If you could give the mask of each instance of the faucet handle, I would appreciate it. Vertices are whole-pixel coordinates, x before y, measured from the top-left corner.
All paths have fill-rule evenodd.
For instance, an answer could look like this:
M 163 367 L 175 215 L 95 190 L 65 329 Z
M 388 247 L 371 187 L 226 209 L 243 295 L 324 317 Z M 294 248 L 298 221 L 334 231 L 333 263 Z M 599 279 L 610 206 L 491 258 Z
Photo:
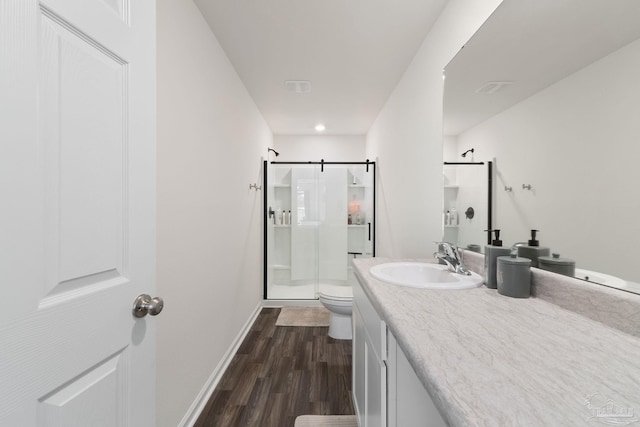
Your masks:
M 451 247 L 451 244 L 447 242 L 439 241 L 434 241 L 435 244 L 438 245 L 438 249 L 444 249 L 447 247 Z
M 456 259 L 460 259 L 456 246 L 448 242 L 436 242 L 437 245 L 438 243 L 438 249 L 443 251 L 446 255 Z

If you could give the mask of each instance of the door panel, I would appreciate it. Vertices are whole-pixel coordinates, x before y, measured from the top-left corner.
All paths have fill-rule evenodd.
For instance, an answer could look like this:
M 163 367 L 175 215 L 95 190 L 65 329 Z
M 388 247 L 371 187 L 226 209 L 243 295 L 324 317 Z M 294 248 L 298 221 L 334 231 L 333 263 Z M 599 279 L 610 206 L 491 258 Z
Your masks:
M 127 93 L 126 64 L 114 54 L 44 9 L 41 21 L 41 98 L 40 111 L 42 135 L 45 149 L 46 216 L 48 237 L 47 256 L 49 263 L 46 286 L 47 295 L 103 285 L 107 281 L 119 278 L 124 282 L 124 257 L 123 236 L 127 202 L 124 191 L 128 184 L 125 177 L 127 143 L 125 130 Z
M 328 166 L 318 175 L 319 205 L 320 220 L 317 228 L 318 252 L 318 278 L 320 283 L 346 282 L 348 278 L 348 269 L 350 261 L 348 257 L 348 243 L 347 222 L 344 217 L 347 210 L 347 169 L 342 166 Z
M 47 0 L 5 0 L 0 15 L 0 117 L 4 118 L 0 130 L 0 190 L 2 195 L 0 253 L 0 341 L 2 345 L 0 367 L 0 426 L 155 426 L 155 326 L 152 318 L 133 318 L 132 307 L 136 295 L 155 292 L 155 2 L 149 0 Z
M 74 427 L 123 425 L 127 424 L 128 403 L 126 399 L 127 359 L 125 351 L 113 356 L 97 366 L 92 368 L 40 399 L 39 398 L 38 413 L 39 425 L 49 427 Z

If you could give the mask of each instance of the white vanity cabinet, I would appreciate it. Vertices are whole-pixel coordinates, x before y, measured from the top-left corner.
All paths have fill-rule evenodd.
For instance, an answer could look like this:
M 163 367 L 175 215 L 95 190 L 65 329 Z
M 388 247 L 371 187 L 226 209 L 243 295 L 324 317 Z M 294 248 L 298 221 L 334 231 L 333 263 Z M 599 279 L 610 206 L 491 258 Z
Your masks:
M 358 281 L 353 287 L 354 298 L 353 305 L 353 399 L 358 421 L 359 427 L 436 427 L 447 426 L 394 337 L 374 308 Z

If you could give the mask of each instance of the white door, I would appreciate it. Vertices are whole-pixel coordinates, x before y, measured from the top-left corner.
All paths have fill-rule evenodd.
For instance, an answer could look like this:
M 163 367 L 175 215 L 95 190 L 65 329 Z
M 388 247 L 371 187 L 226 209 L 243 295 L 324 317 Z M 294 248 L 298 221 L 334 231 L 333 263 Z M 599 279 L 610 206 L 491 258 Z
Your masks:
M 155 323 L 152 317 L 135 318 L 132 313 L 133 300 L 141 293 L 155 293 L 155 8 L 154 0 L 0 0 L 0 426 L 155 426 Z

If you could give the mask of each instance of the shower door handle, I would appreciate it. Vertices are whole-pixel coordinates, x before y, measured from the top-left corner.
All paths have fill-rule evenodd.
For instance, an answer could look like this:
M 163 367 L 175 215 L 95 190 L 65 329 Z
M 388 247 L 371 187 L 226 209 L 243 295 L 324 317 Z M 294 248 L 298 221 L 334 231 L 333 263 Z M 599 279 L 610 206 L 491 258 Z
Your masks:
M 368 222 L 368 240 L 371 241 L 371 222 Z

